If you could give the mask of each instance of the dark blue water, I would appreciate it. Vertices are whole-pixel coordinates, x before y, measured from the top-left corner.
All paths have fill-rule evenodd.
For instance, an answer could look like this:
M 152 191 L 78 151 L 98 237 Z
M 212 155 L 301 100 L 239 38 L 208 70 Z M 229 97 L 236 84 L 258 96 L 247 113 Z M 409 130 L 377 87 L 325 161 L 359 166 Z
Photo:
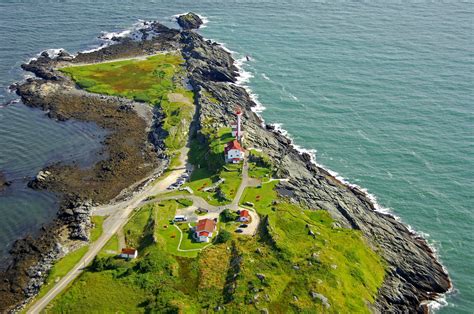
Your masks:
M 228 48 L 236 52 L 236 58 L 251 54 L 253 61 L 242 65 L 247 72 L 247 83 L 266 108 L 262 114 L 267 121 L 282 124 L 299 146 L 317 150 L 316 160 L 353 183 L 360 185 L 376 196 L 380 205 L 389 209 L 418 231 L 428 236 L 454 281 L 455 291 L 447 297 L 448 305 L 439 311 L 445 313 L 470 313 L 474 307 L 473 274 L 473 215 L 472 211 L 474 166 L 473 106 L 474 50 L 473 3 L 468 1 L 438 2 L 389 3 L 378 1 L 363 3 L 341 1 L 336 3 L 293 1 L 286 3 L 275 1 L 235 1 L 220 3 L 213 1 L 182 1 L 172 4 L 162 1 L 104 1 L 99 4 L 89 1 L 35 1 L 31 2 L 3 1 L 0 5 L 0 85 L 4 87 L 21 76 L 18 65 L 41 50 L 52 48 L 65 48 L 72 52 L 95 47 L 99 42 L 96 36 L 102 31 L 118 31 L 128 28 L 139 20 L 159 19 L 168 21 L 172 15 L 192 10 L 207 17 L 210 21 L 201 32 L 206 37 L 225 43 Z M 0 146 L 5 137 L 23 138 L 22 147 L 34 147 L 37 140 L 22 135 L 28 128 L 11 126 L 8 134 L 0 133 Z M 32 197 L 25 206 L 36 206 L 41 202 Z M 33 169 L 41 166 L 30 159 L 25 165 Z M 24 122 L 29 121 L 33 115 L 25 115 Z

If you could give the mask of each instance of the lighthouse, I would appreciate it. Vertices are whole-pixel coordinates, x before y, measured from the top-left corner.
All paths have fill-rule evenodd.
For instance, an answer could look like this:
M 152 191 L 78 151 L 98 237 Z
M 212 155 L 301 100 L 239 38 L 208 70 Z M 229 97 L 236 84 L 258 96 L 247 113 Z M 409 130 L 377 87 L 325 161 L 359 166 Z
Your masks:
M 237 122 L 236 124 L 232 124 L 232 136 L 233 136 L 239 141 L 240 141 L 242 137 L 241 122 L 242 111 L 240 107 L 238 107 L 235 113 L 235 114 L 237 117 Z

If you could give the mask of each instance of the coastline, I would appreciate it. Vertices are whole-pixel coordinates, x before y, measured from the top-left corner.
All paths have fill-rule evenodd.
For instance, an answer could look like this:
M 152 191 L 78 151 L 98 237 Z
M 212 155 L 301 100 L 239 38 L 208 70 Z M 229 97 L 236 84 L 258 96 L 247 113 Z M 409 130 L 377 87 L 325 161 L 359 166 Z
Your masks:
M 377 201 L 375 195 L 371 194 L 368 190 L 350 182 L 345 178 L 342 177 L 337 173 L 316 162 L 315 150 L 306 149 L 294 143 L 289 133 L 280 126 L 273 124 L 269 126 L 289 141 L 288 145 L 295 149 L 303 158 L 308 159 L 315 166 L 328 173 L 332 178 L 348 188 L 356 194 L 361 195 L 368 203 L 373 211 L 395 220 L 407 228 L 409 234 L 423 245 L 431 258 L 438 262 L 439 260 L 436 249 L 426 240 L 424 236 L 416 231 L 413 227 L 403 222 L 401 218 L 393 213 L 390 209 L 382 207 Z M 258 97 L 249 86 L 245 84 L 254 76 L 243 68 L 243 64 L 248 61 L 243 57 L 239 59 L 234 59 L 234 65 L 237 67 L 239 75 L 234 83 L 230 83 L 243 88 L 247 93 L 254 105 L 251 109 L 258 117 L 261 121 L 261 125 L 265 127 L 266 123 L 261 114 L 266 108 L 262 103 L 258 101 Z M 421 303 L 425 310 L 434 310 L 447 305 L 445 296 L 453 291 L 453 287 L 452 283 L 449 279 L 448 288 L 444 293 L 435 295 L 435 298 Z M 223 50 L 227 52 L 233 57 L 238 53 L 225 46 L 225 43 L 216 42 L 221 46 Z M 449 276 L 447 269 L 440 263 L 442 269 L 448 278 Z
M 369 201 L 373 207 L 373 210 L 396 220 L 407 227 L 411 234 L 415 237 L 425 242 L 433 259 L 439 261 L 445 273 L 449 276 L 448 270 L 442 263 L 437 249 L 434 244 L 429 242 L 425 234 L 418 231 L 409 224 L 403 221 L 402 217 L 396 215 L 393 209 L 385 207 L 379 204 L 375 195 L 371 193 L 365 188 L 350 182 L 350 180 L 340 175 L 340 174 L 317 162 L 316 155 L 317 150 L 304 148 L 295 143 L 293 138 L 289 132 L 285 129 L 281 123 L 276 122 L 270 124 L 274 129 L 289 140 L 291 146 L 301 154 L 307 154 L 311 157 L 311 161 L 315 166 L 328 172 L 333 178 L 349 188 L 363 194 Z M 244 57 L 240 58 L 234 58 L 235 65 L 238 69 L 239 76 L 234 84 L 245 89 L 251 99 L 257 105 L 251 109 L 262 121 L 262 126 L 267 125 L 262 113 L 268 108 L 258 100 L 258 96 L 247 83 L 255 76 L 250 72 L 244 69 L 244 64 L 253 60 L 248 60 Z M 446 300 L 446 296 L 454 291 L 454 285 L 450 280 L 450 287 L 446 292 L 437 296 L 435 300 L 430 300 L 425 303 L 427 307 L 428 311 L 435 311 L 450 304 Z M 232 50 L 225 46 L 227 44 L 216 41 L 222 48 L 234 57 L 238 52 Z M 267 76 L 265 79 L 269 79 Z
M 313 164 L 325 177 L 330 178 L 327 180 L 334 180 L 345 186 L 355 194 L 361 196 L 365 201 L 371 205 L 373 211 L 380 211 L 380 207 L 377 203 L 375 197 L 373 196 L 362 188 L 358 186 L 351 184 L 342 178 L 335 175 L 335 173 L 317 164 L 313 155 L 308 151 L 296 145 L 291 138 L 291 136 L 275 127 L 267 126 L 260 114 L 259 114 L 264 107 L 260 106 L 256 95 L 252 93 L 251 89 L 247 86 L 243 85 L 238 85 L 245 82 L 239 82 L 237 78 L 235 82 L 228 82 L 246 90 L 247 96 L 255 105 L 250 107 L 259 120 L 249 116 L 247 119 L 252 122 L 258 121 L 260 127 L 263 126 L 273 134 L 277 133 L 278 140 L 283 141 L 283 144 L 288 146 L 289 150 L 294 150 L 299 154 L 299 158 L 303 160 L 307 168 L 312 168 L 307 164 Z M 235 61 L 231 56 L 233 64 L 239 72 L 243 70 L 239 67 L 236 60 Z M 419 236 L 429 249 L 429 243 L 415 232 L 413 235 Z M 429 252 L 436 260 L 435 252 L 436 251 L 432 250 Z M 393 218 L 397 217 L 390 213 L 382 213 Z M 96 52 L 109 46 L 104 47 L 100 47 Z M 225 50 L 224 46 L 220 46 Z M 452 284 L 450 288 L 452 290 Z
M 356 184 L 351 183 L 348 179 L 343 177 L 336 172 L 321 164 L 316 161 L 316 149 L 307 149 L 294 143 L 294 140 L 289 132 L 284 129 L 281 123 L 276 122 L 270 124 L 278 132 L 289 140 L 292 147 L 302 154 L 307 154 L 311 156 L 311 162 L 316 166 L 328 172 L 333 178 L 349 188 L 365 195 L 372 205 L 375 211 L 395 219 L 407 227 L 412 235 L 424 241 L 429 249 L 432 257 L 440 262 L 445 273 L 449 276 L 448 269 L 442 264 L 436 248 L 433 244 L 429 242 L 424 234 L 417 231 L 410 225 L 404 222 L 402 218 L 394 213 L 393 209 L 384 207 L 377 202 L 377 197 L 366 189 Z M 239 74 L 243 73 L 247 73 L 242 80 L 235 83 L 238 86 L 242 87 L 246 90 L 250 97 L 257 105 L 251 110 L 262 119 L 262 125 L 266 124 L 262 114 L 267 108 L 258 99 L 258 94 L 255 94 L 251 87 L 246 84 L 254 75 L 243 69 L 243 64 L 248 62 L 244 57 L 239 59 L 241 63 L 235 65 L 239 70 Z M 431 300 L 426 302 L 429 311 L 435 311 L 450 304 L 446 300 L 446 296 L 454 291 L 454 287 L 451 281 L 449 290 L 444 293 L 437 296 L 435 300 Z M 219 43 L 225 50 L 234 55 L 236 52 L 227 48 L 224 43 Z

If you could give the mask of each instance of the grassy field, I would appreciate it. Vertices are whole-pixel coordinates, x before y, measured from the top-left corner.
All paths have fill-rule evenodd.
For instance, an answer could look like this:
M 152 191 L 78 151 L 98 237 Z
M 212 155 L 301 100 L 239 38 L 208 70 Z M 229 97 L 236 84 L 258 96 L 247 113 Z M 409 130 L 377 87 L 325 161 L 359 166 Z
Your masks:
M 245 201 L 253 202 L 262 219 L 260 230 L 256 237 L 249 237 L 233 233 L 234 222 L 219 225 L 232 231 L 232 239 L 222 244 L 214 244 L 199 252 L 180 252 L 176 250 L 179 240 L 179 231 L 170 222 L 178 208 L 186 207 L 190 202 L 165 201 L 144 206 L 134 214 L 124 229 L 128 241 L 132 241 L 140 247 L 138 260 L 126 261 L 102 255 L 104 267 L 99 270 L 89 269 L 52 305 L 50 311 L 55 313 L 72 311 L 87 312 L 93 308 L 98 312 L 172 312 L 199 313 L 203 311 L 213 311 L 216 306 L 220 306 L 228 312 L 257 312 L 265 307 L 272 313 L 307 313 L 311 312 L 334 313 L 369 313 L 367 304 L 372 303 L 384 277 L 384 262 L 367 244 L 358 231 L 335 227 L 331 218 L 326 211 L 306 209 L 278 197 L 274 189 L 277 182 L 273 181 L 258 188 L 248 188 L 245 192 Z M 330 307 L 326 308 L 320 299 L 312 297 L 312 293 L 317 293 L 327 298 Z M 204 244 L 182 243 L 182 248 L 193 248 Z M 121 298 L 131 299 L 126 305 L 120 305 Z M 188 227 L 186 223 L 178 225 L 185 233 Z M 259 279 L 256 274 L 263 275 L 265 279 Z
M 247 188 L 243 199 L 255 204 L 255 208 L 267 226 L 260 240 L 267 242 L 267 248 L 262 247 L 266 259 L 258 258 L 252 250 L 251 241 L 240 247 L 252 260 L 259 260 L 258 264 L 252 263 L 248 265 L 249 271 L 246 278 L 258 287 L 263 284 L 254 276 L 255 272 L 264 272 L 267 278 L 264 286 L 273 301 L 267 304 L 270 310 L 276 312 L 297 311 L 307 311 L 315 306 L 319 311 L 353 313 L 368 312 L 367 302 L 374 302 L 378 287 L 382 284 L 385 272 L 383 261 L 369 246 L 359 231 L 334 227 L 333 221 L 327 212 L 322 210 L 309 210 L 278 198 L 274 188 L 278 182 L 264 183 L 261 188 Z M 331 305 L 330 311 L 310 297 L 311 291 L 324 295 Z M 296 298 L 288 299 L 288 295 L 296 295 Z M 243 269 L 247 269 L 244 264 Z
M 190 124 L 194 111 L 193 100 L 194 96 L 193 92 L 185 89 L 181 83 L 184 71 L 182 65 L 184 61 L 180 54 L 159 54 L 142 60 L 134 59 L 62 68 L 61 71 L 71 76 L 80 87 L 90 92 L 109 95 L 126 97 L 138 101 L 160 106 L 164 116 L 162 128 L 169 134 L 164 141 L 169 154 L 172 158 L 177 153 L 176 151 L 185 145 Z
M 123 280 L 117 280 L 113 271 L 105 271 L 103 272 L 86 272 L 81 275 L 67 291 L 49 305 L 44 313 L 136 313 L 145 312 L 144 308 L 142 304 L 146 299 L 146 291 L 137 286 Z

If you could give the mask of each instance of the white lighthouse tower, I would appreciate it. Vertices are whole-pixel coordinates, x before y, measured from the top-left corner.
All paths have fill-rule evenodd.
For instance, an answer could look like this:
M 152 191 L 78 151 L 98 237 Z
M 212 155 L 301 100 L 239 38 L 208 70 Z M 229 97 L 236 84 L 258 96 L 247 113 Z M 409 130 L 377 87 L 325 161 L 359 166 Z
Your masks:
M 240 107 L 238 107 L 235 113 L 235 114 L 237 117 L 237 123 L 231 125 L 232 129 L 232 136 L 233 136 L 239 141 L 241 140 L 242 136 L 241 121 L 242 111 Z

